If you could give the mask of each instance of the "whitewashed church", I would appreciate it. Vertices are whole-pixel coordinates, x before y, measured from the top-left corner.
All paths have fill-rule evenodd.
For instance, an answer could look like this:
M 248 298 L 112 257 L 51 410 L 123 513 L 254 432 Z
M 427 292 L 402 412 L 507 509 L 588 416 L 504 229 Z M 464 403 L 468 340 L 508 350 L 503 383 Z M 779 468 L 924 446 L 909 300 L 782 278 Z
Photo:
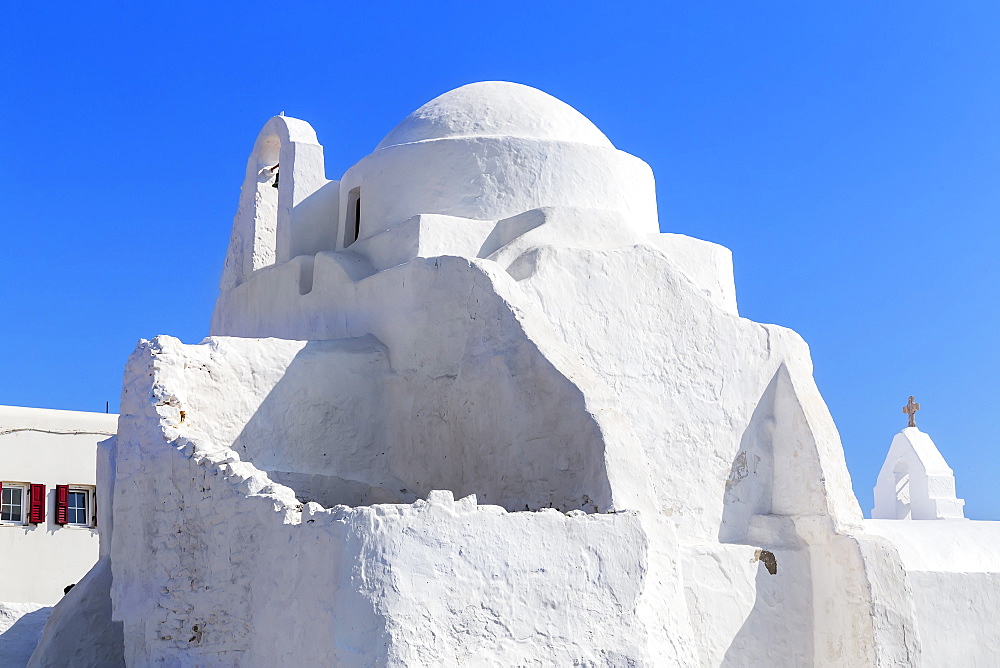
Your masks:
M 1000 524 L 964 520 L 951 471 L 929 437 L 912 426 L 897 434 L 876 487 L 875 520 L 863 520 L 833 420 L 815 385 L 807 346 L 795 332 L 739 317 L 729 251 L 719 245 L 660 230 L 652 171 L 641 159 L 623 152 L 578 111 L 540 91 L 513 83 L 483 82 L 449 91 L 413 112 L 337 180 L 327 180 L 322 148 L 308 123 L 279 115 L 266 123 L 250 155 L 208 340 L 190 346 L 168 336 L 141 342 L 127 363 L 117 438 L 99 451 L 100 562 L 54 610 L 30 665 L 100 665 L 263 666 L 948 666 L 1000 665 Z

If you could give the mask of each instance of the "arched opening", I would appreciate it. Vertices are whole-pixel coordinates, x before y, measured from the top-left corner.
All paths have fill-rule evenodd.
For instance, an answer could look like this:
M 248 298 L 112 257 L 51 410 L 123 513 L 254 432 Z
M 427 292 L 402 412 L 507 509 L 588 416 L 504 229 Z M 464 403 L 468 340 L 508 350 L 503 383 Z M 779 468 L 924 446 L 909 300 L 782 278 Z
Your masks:
M 275 135 L 271 135 L 262 142 L 257 153 L 258 187 L 258 193 L 262 196 L 268 196 L 273 198 L 276 204 L 279 179 L 279 159 L 281 146 L 280 139 Z M 270 192 L 266 189 L 270 187 Z
M 896 506 L 896 519 L 911 519 L 910 482 L 909 467 L 906 461 L 901 459 L 896 464 L 893 469 L 895 484 Z
M 361 207 L 360 186 L 350 190 L 348 198 L 345 224 L 344 241 L 344 248 L 348 247 L 359 238 L 361 229 Z
M 251 271 L 275 264 L 276 260 L 279 177 L 279 159 L 281 144 L 278 135 L 271 135 L 261 142 L 256 155 L 257 180 L 254 204 L 254 244 Z

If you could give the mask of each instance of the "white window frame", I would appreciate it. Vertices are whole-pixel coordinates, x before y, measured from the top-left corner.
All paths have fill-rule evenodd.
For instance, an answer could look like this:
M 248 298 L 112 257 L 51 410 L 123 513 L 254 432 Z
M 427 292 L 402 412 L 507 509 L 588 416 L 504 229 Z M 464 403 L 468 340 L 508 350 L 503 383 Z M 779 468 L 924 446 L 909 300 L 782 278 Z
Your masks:
M 30 483 L 26 483 L 9 481 L 2 481 L 2 489 L 20 489 L 22 493 L 21 504 L 21 517 L 20 521 L 10 521 L 0 520 L 0 526 L 24 526 L 28 524 Z M 0 505 L 2 505 L 2 497 L 0 497 Z
M 75 485 L 69 484 L 67 492 L 67 523 L 63 526 L 67 527 L 86 528 L 94 528 L 96 511 L 95 502 L 96 491 L 94 487 L 83 485 Z M 68 522 L 70 509 L 69 504 L 69 495 L 75 492 L 81 492 L 85 493 L 86 513 L 86 520 L 84 523 Z

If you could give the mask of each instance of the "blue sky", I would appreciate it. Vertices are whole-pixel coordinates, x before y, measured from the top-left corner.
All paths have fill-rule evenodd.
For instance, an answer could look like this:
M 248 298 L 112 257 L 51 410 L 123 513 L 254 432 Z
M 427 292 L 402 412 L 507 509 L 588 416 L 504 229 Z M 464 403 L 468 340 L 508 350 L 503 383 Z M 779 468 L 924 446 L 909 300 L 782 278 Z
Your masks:
M 592 119 L 619 148 L 645 159 L 656 173 L 662 229 L 718 242 L 732 249 L 742 316 L 796 329 L 811 346 L 818 383 L 840 429 L 856 491 L 866 514 L 871 509 L 871 487 L 893 434 L 906 423 L 900 409 L 912 393 L 923 406 L 917 424 L 931 434 L 954 470 L 970 518 L 1000 519 L 996 379 L 1000 372 L 997 253 L 1000 249 L 1000 3 L 885 1 L 881 2 L 417 3 L 264 3 L 6 4 L 0 20 L 0 107 L 4 132 L 0 211 L 4 239 L 0 269 L 0 404 L 91 410 L 116 409 L 124 361 L 139 338 L 165 333 L 196 343 L 206 334 L 247 155 L 262 124 L 279 111 L 310 121 L 326 148 L 329 178 L 337 178 L 410 111 L 442 92 L 471 81 L 498 79 L 530 84 L 563 99 Z

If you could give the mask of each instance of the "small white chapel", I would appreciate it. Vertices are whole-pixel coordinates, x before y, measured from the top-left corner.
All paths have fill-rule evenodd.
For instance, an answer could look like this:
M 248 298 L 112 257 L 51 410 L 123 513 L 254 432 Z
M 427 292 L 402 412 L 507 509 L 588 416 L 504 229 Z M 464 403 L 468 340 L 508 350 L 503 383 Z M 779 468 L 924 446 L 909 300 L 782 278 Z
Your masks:
M 515 83 L 479 82 L 448 91 L 412 112 L 344 173 L 327 178 L 323 147 L 308 122 L 280 115 L 267 120 L 250 150 L 208 338 L 190 345 L 166 334 L 138 342 L 126 365 L 117 434 L 98 449 L 99 560 L 55 607 L 29 665 L 230 666 L 887 666 L 1000 665 L 1000 523 L 965 520 L 952 472 L 930 438 L 911 424 L 894 437 L 875 488 L 874 519 L 865 519 L 855 496 L 836 425 L 816 385 L 808 347 L 798 333 L 740 317 L 730 250 L 675 229 L 661 231 L 652 170 L 642 159 L 622 151 L 582 113 L 542 91 Z

